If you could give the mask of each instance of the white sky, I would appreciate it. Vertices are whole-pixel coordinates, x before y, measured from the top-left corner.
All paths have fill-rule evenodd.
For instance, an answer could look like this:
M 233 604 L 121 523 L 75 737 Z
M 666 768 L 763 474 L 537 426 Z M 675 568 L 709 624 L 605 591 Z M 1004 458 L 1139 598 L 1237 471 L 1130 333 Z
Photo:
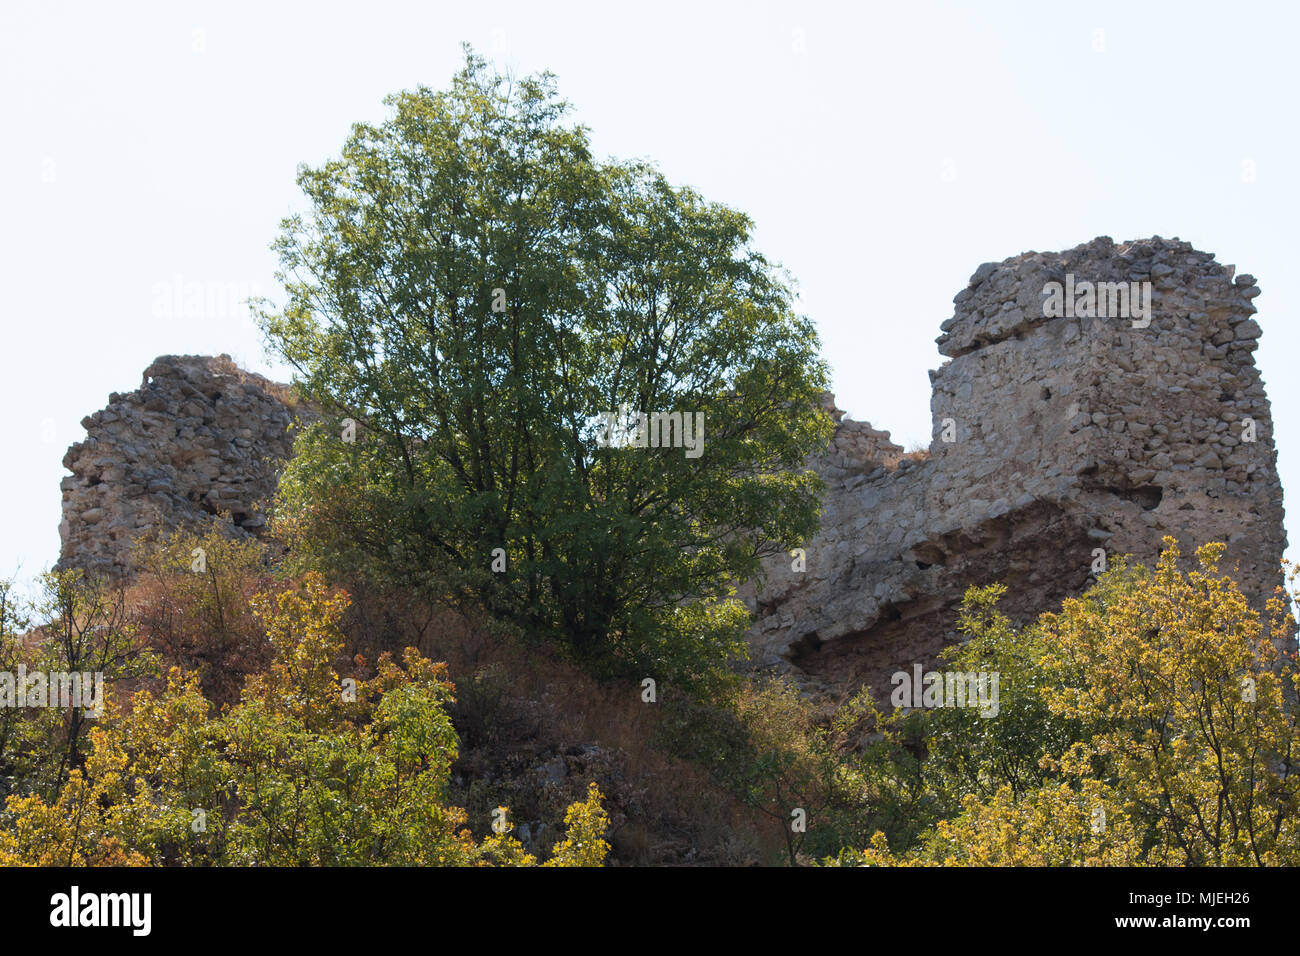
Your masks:
M 930 436 L 928 370 L 941 362 L 932 340 L 976 266 L 1030 250 L 1060 250 L 1106 234 L 1117 240 L 1174 235 L 1259 278 L 1260 364 L 1273 406 L 1283 485 L 1300 488 L 1300 429 L 1294 321 L 1300 299 L 1296 109 L 1300 7 L 1286 3 L 872 3 L 365 3 L 61 4 L 4 2 L 0 10 L 0 396 L 8 456 L 0 475 L 0 574 L 28 579 L 57 560 L 62 455 L 85 435 L 79 419 L 107 404 L 108 393 L 138 388 L 143 369 L 160 353 L 230 353 L 244 366 L 286 380 L 266 359 L 255 329 L 234 305 L 193 316 L 158 314 L 157 289 L 198 282 L 213 293 L 277 295 L 270 244 L 282 216 L 300 204 L 294 167 L 337 154 L 353 122 L 382 120 L 384 95 L 420 84 L 442 89 L 462 63 L 461 40 L 517 74 L 550 68 L 602 155 L 651 158 L 675 181 L 745 211 L 757 221 L 757 246 L 799 279 L 802 308 L 820 328 L 840 405 L 909 446 Z

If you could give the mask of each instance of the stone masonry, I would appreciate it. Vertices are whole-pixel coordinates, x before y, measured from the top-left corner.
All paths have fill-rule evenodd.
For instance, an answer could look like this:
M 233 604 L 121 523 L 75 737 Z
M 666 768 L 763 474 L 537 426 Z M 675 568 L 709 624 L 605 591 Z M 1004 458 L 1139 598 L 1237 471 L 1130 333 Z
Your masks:
M 750 635 L 757 664 L 790 672 L 805 684 L 838 695 L 866 683 L 887 692 L 890 673 L 926 662 L 955 639 L 956 609 L 968 585 L 1001 581 L 1009 586 L 1002 608 L 1023 621 L 1088 586 L 1096 549 L 1153 563 L 1163 535 L 1175 535 L 1185 554 L 1210 539 L 1228 542 L 1224 569 L 1235 574 L 1257 607 L 1281 581 L 1280 562 L 1286 543 L 1270 407 L 1252 355 L 1262 329 L 1253 318 L 1256 281 L 1183 242 L 1156 238 L 1117 245 L 1104 237 L 1060 254 L 1029 253 L 978 268 L 936 341 L 948 361 L 931 373 L 933 433 L 929 454 L 909 455 L 868 424 L 840 419 L 829 455 L 815 464 L 829 485 L 821 531 L 806 550 L 806 571 L 794 572 L 789 556 L 768 560 L 763 586 L 742 593 L 758 616 Z M 1152 309 L 1147 328 L 1117 317 L 1045 317 L 1046 284 L 1074 282 L 1150 282 Z
M 139 391 L 110 395 L 108 407 L 82 420 L 88 437 L 68 450 L 62 462 L 73 474 L 62 481 L 63 508 L 60 567 L 75 566 L 118 574 L 129 572 L 132 540 L 143 531 L 193 524 L 207 516 L 229 513 L 233 534 L 259 534 L 266 524 L 263 510 L 275 491 L 279 469 L 292 451 L 291 421 L 300 410 L 290 388 L 238 368 L 228 356 L 162 356 L 146 369 Z

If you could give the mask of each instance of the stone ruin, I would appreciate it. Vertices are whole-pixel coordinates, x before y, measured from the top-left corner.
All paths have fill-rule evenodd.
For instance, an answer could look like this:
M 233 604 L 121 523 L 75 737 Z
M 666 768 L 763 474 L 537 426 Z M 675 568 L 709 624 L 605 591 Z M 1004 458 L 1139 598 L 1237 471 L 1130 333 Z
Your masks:
M 849 419 L 826 398 L 837 423 L 830 449 L 811 463 L 828 483 L 821 531 L 805 548 L 805 571 L 793 571 L 790 556 L 769 559 L 763 580 L 740 591 L 756 616 L 750 635 L 756 665 L 789 673 L 808 689 L 838 696 L 865 683 L 886 687 L 889 673 L 926 662 L 954 639 L 958 603 L 969 585 L 1001 581 L 1009 586 L 1002 608 L 1021 621 L 1055 606 L 1090 583 L 1097 549 L 1154 562 L 1165 534 L 1177 537 L 1186 552 L 1211 539 L 1228 543 L 1226 564 L 1258 607 L 1281 580 L 1280 563 L 1286 543 L 1270 406 L 1252 355 L 1261 331 L 1253 316 L 1256 281 L 1183 242 L 1153 238 L 1118 245 L 1104 237 L 1062 253 L 1028 253 L 978 268 L 936 341 L 947 361 L 931 374 L 933 434 L 929 452 L 906 454 L 885 432 Z M 228 358 L 162 357 L 146 370 L 143 386 L 82 421 L 89 435 L 65 456 L 61 565 L 129 572 L 129 542 L 138 533 L 228 512 L 234 534 L 259 534 L 280 467 L 291 451 L 290 421 L 305 411 L 288 388 L 238 369 Z M 1043 290 L 1051 283 L 1149 283 L 1152 310 L 1146 319 L 1090 315 L 1087 307 L 1056 316 Z
M 140 389 L 126 394 L 111 393 L 107 407 L 81 420 L 88 438 L 68 449 L 62 464 L 74 474 L 62 480 L 61 556 L 58 565 L 118 575 L 131 572 L 131 542 L 144 531 L 169 531 L 181 525 L 195 525 L 208 516 L 228 515 L 232 535 L 260 535 L 267 524 L 263 511 L 275 492 L 279 471 L 292 452 L 291 421 L 304 411 L 290 388 L 241 369 L 227 356 L 160 356 L 145 371 Z
M 999 581 L 1009 585 L 1001 608 L 1020 621 L 1052 609 L 1090 584 L 1096 548 L 1152 565 L 1165 535 L 1176 536 L 1185 555 L 1211 539 L 1228 543 L 1223 569 L 1233 573 L 1258 608 L 1279 583 L 1286 540 L 1269 402 L 1252 356 L 1261 332 L 1251 300 L 1260 293 L 1253 279 L 1180 241 L 1156 238 L 1117 245 L 1103 237 L 1060 254 L 1028 253 L 978 268 L 936 341 L 947 362 L 931 374 L 933 435 L 928 454 L 910 455 L 869 424 L 846 420 L 840 411 L 831 450 L 816 466 L 828 485 L 821 531 L 806 548 L 806 571 L 794 572 L 789 556 L 766 561 L 764 584 L 743 594 L 758 617 L 750 635 L 757 664 L 793 673 L 805 685 L 838 696 L 865 683 L 887 693 L 889 674 L 931 661 L 954 640 L 958 605 L 967 587 Z M 1045 316 L 1045 286 L 1067 282 L 1150 282 L 1152 310 L 1145 328 L 1138 319 Z

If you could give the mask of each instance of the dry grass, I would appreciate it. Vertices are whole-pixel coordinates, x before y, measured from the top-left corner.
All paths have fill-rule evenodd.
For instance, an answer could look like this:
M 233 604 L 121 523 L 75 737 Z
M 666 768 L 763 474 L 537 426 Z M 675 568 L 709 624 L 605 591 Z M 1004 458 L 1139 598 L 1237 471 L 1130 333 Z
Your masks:
M 545 821 L 557 836 L 565 805 L 580 797 L 591 779 L 605 792 L 614 862 L 633 865 L 707 863 L 745 865 L 769 860 L 780 847 L 768 820 L 717 789 L 705 769 L 666 754 L 653 744 L 661 707 L 643 702 L 638 682 L 601 682 L 555 650 L 532 646 L 506 632 L 457 613 L 394 603 L 377 594 L 355 595 L 348 628 L 358 649 L 368 642 L 361 632 L 382 636 L 388 650 L 409 643 L 427 657 L 446 662 L 458 697 L 451 714 L 462 740 L 462 753 L 454 769 L 453 801 L 466 806 L 474 832 L 485 836 L 492 807 L 508 805 L 515 821 Z M 562 757 L 568 770 L 562 782 L 541 780 L 537 768 Z
M 561 833 L 566 806 L 584 797 L 588 781 L 600 785 L 611 820 L 612 862 L 635 865 L 707 863 L 741 865 L 770 861 L 781 847 L 769 819 L 743 806 L 713 783 L 706 768 L 675 757 L 654 745 L 663 705 L 643 702 L 639 682 L 596 679 L 558 649 L 530 645 L 505 628 L 470 615 L 421 605 L 406 594 L 387 592 L 354 580 L 338 582 L 352 597 L 342 625 L 346 643 L 337 665 L 340 673 L 371 676 L 381 653 L 399 658 L 409 645 L 427 658 L 446 662 L 457 698 L 449 710 L 462 743 L 454 768 L 450 801 L 466 808 L 476 837 L 488 836 L 493 808 L 506 804 L 516 825 L 545 823 L 545 834 L 531 849 L 543 856 Z M 205 541 L 215 566 L 228 569 L 217 581 L 190 573 L 189 564 L 163 561 L 136 581 L 129 594 L 132 612 L 146 638 L 167 662 L 201 670 L 208 698 L 222 704 L 236 701 L 246 675 L 263 667 L 261 630 L 246 606 L 254 591 L 276 585 L 252 559 L 253 543 Z M 218 613 L 204 584 L 218 583 L 226 606 Z M 187 559 L 193 542 L 186 538 L 175 545 L 176 554 Z M 224 552 L 251 550 L 242 563 Z M 660 700 L 671 700 L 672 688 L 659 685 Z M 563 772 L 538 773 L 559 763 Z

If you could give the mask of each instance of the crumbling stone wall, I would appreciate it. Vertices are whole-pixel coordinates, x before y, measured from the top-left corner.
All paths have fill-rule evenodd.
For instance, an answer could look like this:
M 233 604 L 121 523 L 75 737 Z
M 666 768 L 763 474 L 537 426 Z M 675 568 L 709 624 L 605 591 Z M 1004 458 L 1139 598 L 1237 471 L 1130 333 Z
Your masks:
M 1152 563 L 1166 534 L 1177 537 L 1185 552 L 1211 539 L 1228 542 L 1225 570 L 1233 570 L 1258 606 L 1281 580 L 1279 563 L 1286 545 L 1270 408 L 1252 354 L 1261 331 L 1254 318 L 1255 281 L 1185 243 L 1157 238 L 1118 245 L 1104 237 L 1060 254 L 1030 253 L 979 267 L 936 340 L 948 361 L 931 375 L 934 433 L 928 458 L 913 463 L 883 436 L 859 468 L 845 467 L 844 430 L 882 436 L 861 423 L 840 423 L 828 461 L 815 463 L 829 487 L 821 531 L 807 549 L 805 572 L 793 571 L 790 557 L 767 561 L 765 583 L 743 592 L 759 615 L 750 635 L 759 664 L 792 671 L 806 683 L 837 694 L 865 683 L 888 690 L 888 674 L 924 662 L 953 640 L 957 606 L 968 585 L 1002 581 L 1010 586 L 1003 607 L 1021 619 L 1036 615 L 1089 584 L 1096 548 Z M 1079 282 L 1150 282 L 1152 312 L 1145 328 L 1127 318 L 1046 316 L 1044 287 L 1068 276 Z M 1251 420 L 1256 441 L 1245 441 Z
M 260 534 L 266 523 L 263 511 L 275 491 L 278 474 L 292 447 L 291 420 L 303 413 L 291 389 L 238 368 L 228 356 L 161 356 L 146 369 L 140 389 L 126 394 L 112 393 L 107 407 L 82 420 L 88 438 L 70 447 L 62 462 L 72 475 L 62 480 L 63 508 L 60 567 L 73 566 L 121 575 L 130 571 L 130 550 L 134 537 L 147 530 L 170 530 L 181 524 L 195 524 L 207 516 L 229 513 L 232 534 Z

